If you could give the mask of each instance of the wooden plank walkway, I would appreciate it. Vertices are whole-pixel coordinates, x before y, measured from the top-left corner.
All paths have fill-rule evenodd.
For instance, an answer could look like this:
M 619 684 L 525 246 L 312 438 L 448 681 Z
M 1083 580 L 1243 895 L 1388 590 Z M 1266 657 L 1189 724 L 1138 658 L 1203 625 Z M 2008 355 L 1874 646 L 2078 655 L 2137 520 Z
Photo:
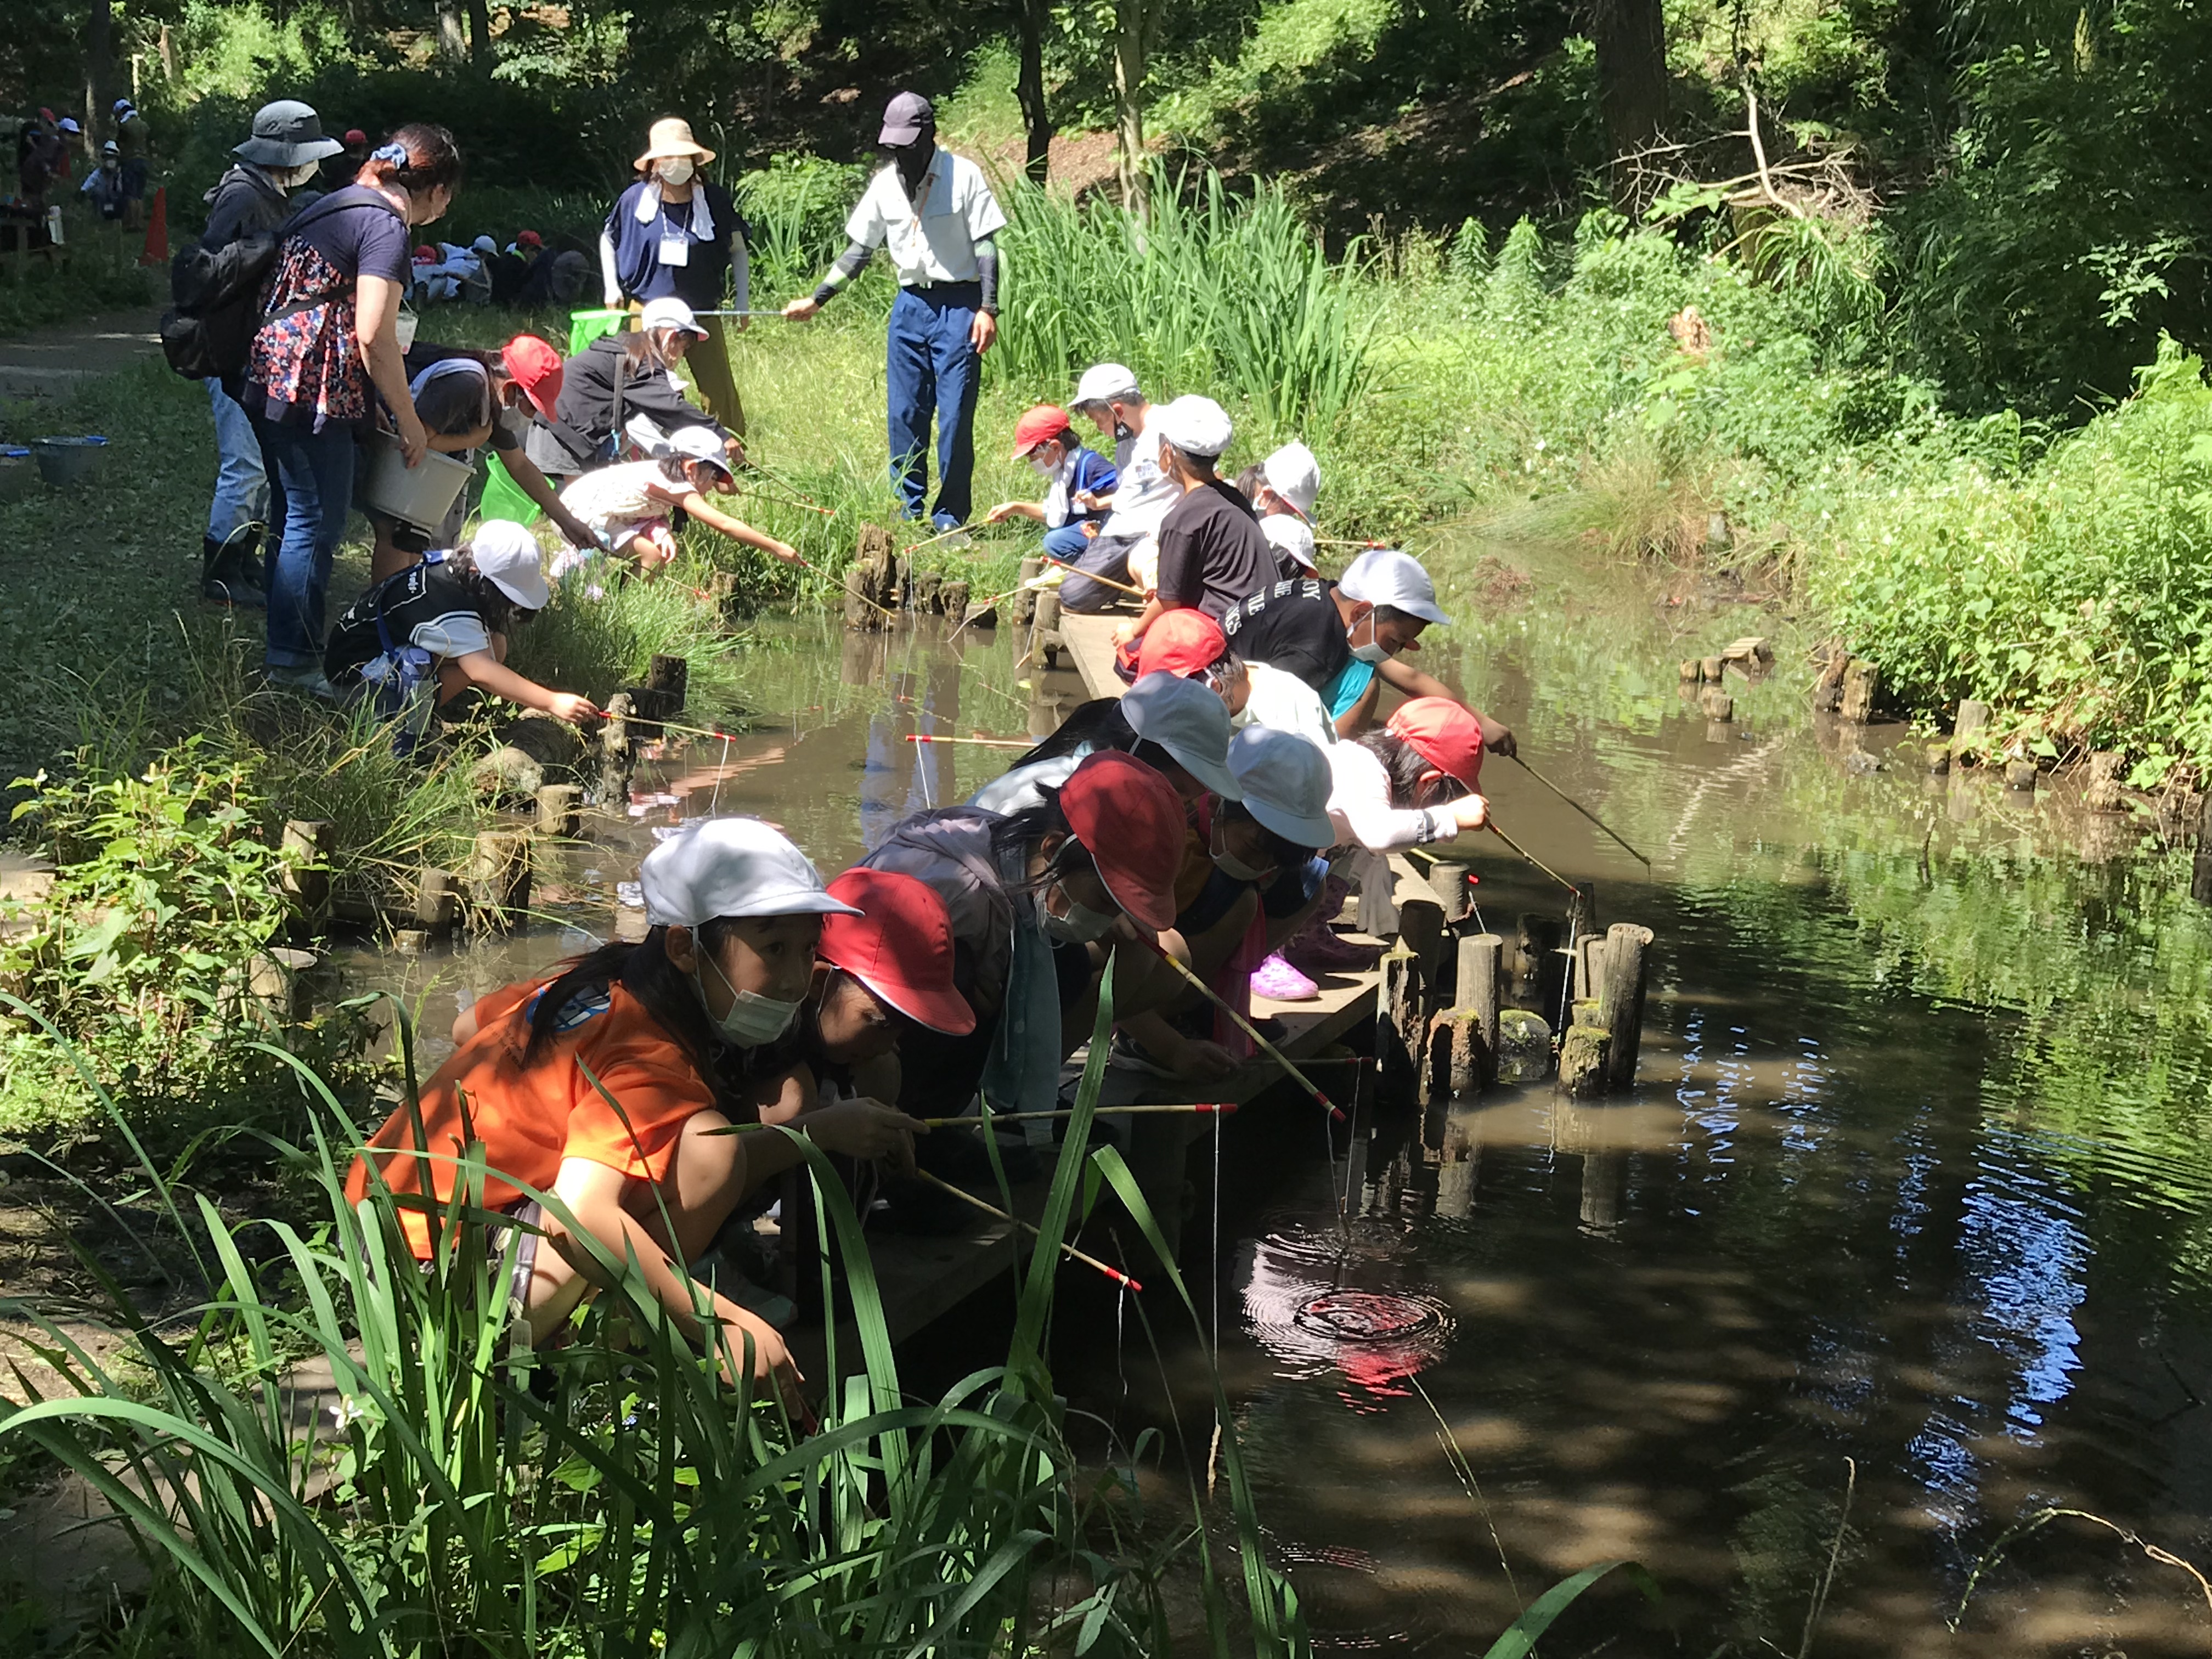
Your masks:
M 872 1239 L 871 1252 L 892 1339 L 901 1340 L 931 1323 L 1027 1257 L 1030 1236 L 977 1213 L 975 1228 L 945 1237 L 878 1237 Z M 1273 1021 L 1270 1036 L 1294 1061 L 1314 1058 L 1376 1015 L 1382 1002 L 1380 969 L 1322 975 L 1318 999 L 1295 1003 L 1252 999 L 1254 1022 Z M 1162 1115 L 1127 1118 L 1126 1154 L 1171 1249 L 1178 1243 L 1185 1173 L 1192 1145 L 1212 1132 L 1214 1120 L 1200 1115 Z M 1224 1079 L 1201 1085 L 1114 1067 L 1109 1070 L 1102 1104 L 1197 1102 L 1249 1103 L 1285 1080 L 1279 1068 L 1262 1056 Z M 1060 645 L 1092 697 L 1119 696 L 1125 688 L 1113 670 L 1115 617 L 1062 614 L 1057 627 Z M 1365 1070 L 1345 1066 L 1313 1078 L 1316 1085 L 1350 1110 Z M 1391 859 L 1401 902 L 1429 901 L 1433 896 L 1421 873 L 1404 858 Z M 802 1368 L 818 1376 L 824 1351 L 819 1329 L 794 1333 L 793 1346 Z M 1048 1182 L 1041 1180 L 1013 1189 L 1014 1212 L 1033 1221 L 1042 1212 Z M 1392 941 L 1355 933 L 1343 934 L 1348 942 L 1387 948 Z M 1316 1115 L 1322 1109 L 1303 1097 L 1282 1110 Z M 840 1331 L 840 1355 L 858 1354 L 854 1333 Z M 1069 1074 L 1080 1072 L 1079 1050 Z

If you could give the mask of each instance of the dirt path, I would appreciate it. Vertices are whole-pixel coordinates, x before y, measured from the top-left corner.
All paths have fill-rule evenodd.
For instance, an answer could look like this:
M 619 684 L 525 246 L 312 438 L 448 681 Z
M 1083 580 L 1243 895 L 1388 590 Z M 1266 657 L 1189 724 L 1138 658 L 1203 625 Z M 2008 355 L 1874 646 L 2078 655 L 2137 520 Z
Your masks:
M 65 396 L 92 379 L 129 368 L 159 356 L 158 312 L 149 307 L 108 313 L 0 341 L 0 399 L 35 399 Z

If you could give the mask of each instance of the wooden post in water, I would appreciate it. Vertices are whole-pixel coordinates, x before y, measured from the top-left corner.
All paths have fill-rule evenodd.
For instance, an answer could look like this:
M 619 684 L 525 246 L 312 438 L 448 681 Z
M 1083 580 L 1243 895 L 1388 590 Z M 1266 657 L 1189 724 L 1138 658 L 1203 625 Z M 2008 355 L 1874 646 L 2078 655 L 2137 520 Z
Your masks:
M 2124 764 L 2123 756 L 2114 751 L 2095 751 L 2089 756 L 2084 804 L 2088 811 L 2098 813 L 2115 813 L 2123 811 L 2120 780 Z
M 1863 659 L 1851 659 L 1845 668 L 1839 713 L 1844 722 L 1865 725 L 1871 720 L 1879 685 L 1879 671 L 1875 665 Z
M 1504 940 L 1497 934 L 1486 933 L 1462 938 L 1457 945 L 1457 992 L 1455 1013 L 1467 1016 L 1465 1048 L 1456 1042 L 1453 1050 L 1452 1087 L 1455 1094 L 1488 1088 L 1496 1083 L 1501 1000 L 1501 975 Z
M 1043 573 L 1044 562 L 1041 557 L 1029 557 L 1022 560 L 1019 566 L 1019 586 L 1007 602 L 1007 621 L 1015 627 L 1027 627 L 1035 613 L 1037 593 L 1029 584 Z
M 629 694 L 620 691 L 610 698 L 605 711 L 607 717 L 599 730 L 600 769 L 598 799 L 601 811 L 618 817 L 626 814 L 630 775 L 634 755 L 629 726 L 634 707 Z
M 434 936 L 451 932 L 459 916 L 459 887 L 451 872 L 425 866 L 418 873 L 414 913 L 415 927 Z
M 1578 1022 L 1569 1027 L 1562 1041 L 1559 1056 L 1559 1079 L 1560 1086 L 1573 1097 L 1588 1098 L 1601 1095 L 1606 1090 L 1611 1036 L 1602 1026 Z
M 1725 723 L 1733 721 L 1733 698 L 1731 695 L 1717 690 L 1709 689 L 1701 695 L 1700 706 L 1709 722 Z
M 652 715 L 656 720 L 670 719 L 684 711 L 688 693 L 688 660 L 682 657 L 655 653 L 650 659 L 645 688 L 653 701 Z
M 1724 678 L 1725 666 L 1723 659 L 1717 655 L 1700 659 L 1700 677 L 1706 683 L 1716 685 L 1720 684 Z
M 1616 923 L 1609 929 L 1603 954 L 1601 992 L 1601 1021 L 1610 1038 L 1607 1064 L 1607 1081 L 1614 1091 L 1626 1091 L 1632 1085 L 1636 1074 L 1645 996 L 1646 952 L 1655 936 L 1650 928 L 1632 923 Z
M 475 838 L 475 851 L 468 875 L 471 896 L 480 908 L 496 917 L 502 925 L 512 925 L 527 911 L 532 882 L 531 837 L 527 830 L 493 830 L 480 832 Z
M 567 783 L 542 786 L 536 793 L 537 827 L 540 834 L 558 837 L 576 835 L 580 826 L 580 802 L 581 792 L 580 787 Z
M 2199 903 L 2212 904 L 2212 789 L 2199 796 L 2197 832 L 2192 873 L 2191 896 Z
M 323 910 L 330 897 L 329 861 L 335 845 L 335 824 L 328 822 L 293 820 L 284 824 L 280 842 L 280 852 L 290 855 L 291 861 L 280 876 L 280 890 L 291 902 L 295 914 L 305 920 Z
M 1401 1087 L 1418 1085 L 1424 1046 L 1422 1040 L 1419 958 L 1402 939 L 1392 946 L 1382 960 L 1381 1000 L 1376 1032 L 1379 1078 L 1383 1085 Z
M 1447 926 L 1455 925 L 1468 915 L 1468 879 L 1472 866 L 1460 861 L 1437 860 L 1431 865 L 1428 873 L 1429 884 L 1443 911 L 1443 920 Z
M 1963 698 L 1957 706 L 1950 750 L 1954 760 L 1970 762 L 1978 758 L 1978 738 L 1987 724 L 1991 712 L 1990 705 L 1985 702 Z

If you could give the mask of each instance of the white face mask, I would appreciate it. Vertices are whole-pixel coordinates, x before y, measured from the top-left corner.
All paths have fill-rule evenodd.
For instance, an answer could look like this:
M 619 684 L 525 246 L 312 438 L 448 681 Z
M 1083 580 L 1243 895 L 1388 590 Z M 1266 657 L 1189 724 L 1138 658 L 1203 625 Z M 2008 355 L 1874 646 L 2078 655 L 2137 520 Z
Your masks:
M 696 171 L 695 162 L 688 157 L 678 157 L 658 162 L 656 170 L 662 181 L 672 185 L 681 186 L 691 181 Z
M 697 947 L 699 958 L 710 965 L 732 995 L 732 1007 L 720 1019 L 715 1020 L 702 981 L 695 976 L 695 985 L 711 1022 L 723 1040 L 737 1047 L 757 1047 L 777 1040 L 789 1030 L 803 1006 L 800 1001 L 785 1002 L 736 988 L 702 944 Z
M 1042 898 L 1039 905 L 1040 924 L 1047 937 L 1059 943 L 1087 943 L 1100 938 L 1112 927 L 1117 913 L 1096 911 L 1077 902 L 1064 886 L 1056 885 L 1054 889 L 1066 900 L 1068 908 L 1065 915 L 1055 915 Z
M 1033 453 L 1026 458 L 1033 471 L 1041 477 L 1050 478 L 1056 473 L 1059 465 L 1058 458 L 1048 459 Z
M 1217 869 L 1233 880 L 1251 884 L 1255 884 L 1271 878 L 1276 872 L 1272 870 L 1260 869 L 1249 866 L 1228 851 L 1209 848 L 1210 855 Z
M 1352 646 L 1352 653 L 1359 661 L 1372 665 L 1382 663 L 1389 659 L 1394 653 L 1373 638 L 1374 617 L 1371 611 L 1364 620 L 1369 630 L 1370 639 L 1367 644 Z M 1359 624 L 1355 624 L 1352 632 L 1356 632 Z

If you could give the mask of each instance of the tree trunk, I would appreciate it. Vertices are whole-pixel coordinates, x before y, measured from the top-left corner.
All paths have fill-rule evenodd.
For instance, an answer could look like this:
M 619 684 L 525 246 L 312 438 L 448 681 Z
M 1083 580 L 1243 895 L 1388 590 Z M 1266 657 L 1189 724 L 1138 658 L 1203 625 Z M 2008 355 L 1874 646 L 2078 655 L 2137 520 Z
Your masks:
M 467 9 L 469 29 L 469 56 L 471 67 L 480 73 L 489 74 L 494 64 L 494 48 L 488 0 L 468 0 Z
M 1114 64 L 1116 112 L 1117 172 L 1126 208 L 1140 211 L 1146 204 L 1146 179 L 1144 167 L 1143 88 L 1146 70 L 1151 6 L 1158 0 L 1117 0 Z
M 112 18 L 111 0 L 91 0 L 84 42 L 85 87 L 85 113 L 80 142 L 85 153 L 95 165 L 102 137 L 112 130 L 111 106 L 115 96 L 112 52 Z
M 1616 207 L 1632 215 L 1641 208 L 1636 166 L 1631 159 L 1661 136 L 1668 118 L 1668 88 L 1662 0 L 1592 0 L 1591 30 L 1595 53 L 1601 110 L 1606 131 L 1611 193 Z
M 1044 35 L 1049 21 L 1048 0 L 1019 0 L 1019 66 L 1016 90 L 1026 131 L 1025 172 L 1033 183 L 1042 186 L 1048 179 L 1053 127 L 1046 100 L 1042 62 Z
M 437 57 L 442 61 L 452 64 L 466 60 L 467 50 L 459 0 L 435 0 L 438 29 Z

